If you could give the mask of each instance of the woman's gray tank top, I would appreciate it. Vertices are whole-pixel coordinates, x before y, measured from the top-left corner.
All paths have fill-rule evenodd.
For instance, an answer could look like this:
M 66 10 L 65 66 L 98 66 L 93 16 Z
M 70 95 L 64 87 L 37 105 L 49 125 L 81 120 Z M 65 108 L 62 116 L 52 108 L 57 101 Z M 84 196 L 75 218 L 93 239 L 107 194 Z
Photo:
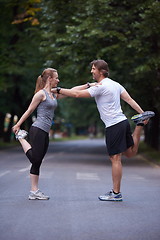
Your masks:
M 44 92 L 46 96 L 46 99 L 39 104 L 37 108 L 37 117 L 35 121 L 32 125 L 33 126 L 37 127 L 43 130 L 48 133 L 51 127 L 54 115 L 54 110 L 55 110 L 57 106 L 57 102 L 56 98 L 52 99 L 51 98 L 48 93 L 45 89 L 42 89 Z

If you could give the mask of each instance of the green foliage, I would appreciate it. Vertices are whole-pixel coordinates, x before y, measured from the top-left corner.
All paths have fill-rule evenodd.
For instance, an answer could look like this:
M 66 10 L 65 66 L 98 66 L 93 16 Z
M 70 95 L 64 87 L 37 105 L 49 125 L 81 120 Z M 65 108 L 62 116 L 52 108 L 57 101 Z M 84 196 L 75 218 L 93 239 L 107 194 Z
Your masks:
M 37 76 L 37 73 L 40 68 L 41 60 L 40 62 L 39 40 L 39 31 L 38 27 L 31 27 L 29 23 L 24 23 L 17 25 L 13 25 L 12 21 L 19 11 L 19 4 L 17 1 L 9 3 L 5 0 L 1 5 L 1 9 L 3 9 L 0 16 L 1 20 L 1 33 L 0 47 L 1 55 L 0 78 L 0 96 L 2 105 L 1 106 L 1 111 L 6 113 L 6 111 L 20 113 L 20 115 L 26 106 L 26 102 L 29 101 L 33 93 L 35 84 L 35 80 Z
M 152 148 L 148 145 L 143 142 L 141 142 L 139 148 L 139 153 L 145 156 L 145 158 L 147 158 L 149 160 L 158 164 L 160 164 L 160 152 L 158 151 L 154 151 L 156 150 Z

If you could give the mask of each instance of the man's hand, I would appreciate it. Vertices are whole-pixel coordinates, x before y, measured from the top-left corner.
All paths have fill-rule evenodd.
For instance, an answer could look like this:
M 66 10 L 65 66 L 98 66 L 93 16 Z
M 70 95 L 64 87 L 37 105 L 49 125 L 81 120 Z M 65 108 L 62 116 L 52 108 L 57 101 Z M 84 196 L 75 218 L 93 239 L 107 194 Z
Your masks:
M 149 120 L 150 119 L 146 120 L 143 121 L 144 125 L 147 125 L 149 121 Z

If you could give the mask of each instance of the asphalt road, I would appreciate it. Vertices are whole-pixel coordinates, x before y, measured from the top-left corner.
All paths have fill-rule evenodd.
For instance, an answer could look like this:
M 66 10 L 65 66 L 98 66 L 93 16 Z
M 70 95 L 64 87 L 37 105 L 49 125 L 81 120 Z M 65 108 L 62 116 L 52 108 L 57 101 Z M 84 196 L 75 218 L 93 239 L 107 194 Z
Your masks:
M 130 159 L 123 158 L 123 170 L 122 191 L 124 202 L 103 202 L 98 200 L 98 196 L 111 189 L 112 185 L 111 178 L 111 165 L 105 149 L 105 144 L 103 139 L 96 140 L 83 140 L 51 143 L 47 154 L 41 168 L 40 185 L 40 189 L 46 194 L 50 196 L 50 200 L 46 201 L 42 201 L 38 200 L 34 201 L 28 200 L 28 195 L 30 187 L 29 177 L 29 169 L 30 165 L 21 148 L 18 147 L 7 150 L 0 151 L 0 240 L 84 240 L 160 240 L 160 167 L 150 164 L 145 160 L 138 157 Z

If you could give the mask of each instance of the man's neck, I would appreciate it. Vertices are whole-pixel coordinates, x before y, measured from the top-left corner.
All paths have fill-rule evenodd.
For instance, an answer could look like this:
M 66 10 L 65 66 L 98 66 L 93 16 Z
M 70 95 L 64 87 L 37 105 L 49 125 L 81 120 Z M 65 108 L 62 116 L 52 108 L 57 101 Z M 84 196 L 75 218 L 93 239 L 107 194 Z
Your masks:
M 97 81 L 98 83 L 102 81 L 102 80 L 106 78 L 107 77 L 102 76 L 104 77 L 100 77 Z

